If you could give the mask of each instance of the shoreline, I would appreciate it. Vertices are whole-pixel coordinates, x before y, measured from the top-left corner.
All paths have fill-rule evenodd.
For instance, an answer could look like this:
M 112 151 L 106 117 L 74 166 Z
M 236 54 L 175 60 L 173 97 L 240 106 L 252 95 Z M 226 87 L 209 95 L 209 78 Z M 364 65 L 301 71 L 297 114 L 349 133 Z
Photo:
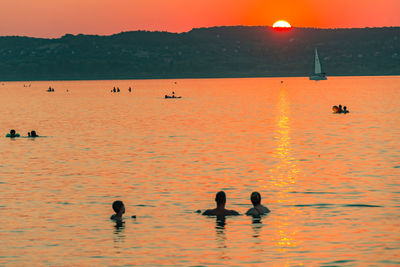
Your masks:
M 99 79 L 86 79 L 88 78 L 76 79 L 73 78 L 69 79 L 37 79 L 29 80 L 19 79 L 11 80 L 13 79 L 7 80 L 0 80 L 0 83 L 11 82 L 36 82 L 59 81 L 104 81 L 127 80 L 166 80 L 177 79 L 181 80 L 190 79 L 236 79 L 259 78 L 309 78 L 309 76 L 295 76 L 297 75 L 289 76 L 269 76 L 253 75 L 255 76 L 248 75 L 238 76 L 240 75 L 233 76 L 235 75 L 229 76 L 213 76 L 170 76 L 162 77 L 158 76 L 150 77 L 130 77 L 124 78 L 120 77 Z M 346 77 L 400 77 L 400 73 L 398 74 L 379 74 L 369 75 L 371 74 L 363 75 L 337 75 L 327 76 L 329 81 L 329 78 Z

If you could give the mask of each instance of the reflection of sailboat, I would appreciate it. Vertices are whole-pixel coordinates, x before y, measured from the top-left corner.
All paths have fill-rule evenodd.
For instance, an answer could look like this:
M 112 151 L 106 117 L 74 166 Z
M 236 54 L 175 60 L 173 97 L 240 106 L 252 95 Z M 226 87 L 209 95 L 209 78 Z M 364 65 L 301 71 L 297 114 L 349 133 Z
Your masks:
M 310 80 L 314 80 L 316 81 L 323 80 L 327 80 L 326 74 L 321 70 L 321 65 L 318 54 L 317 49 L 315 49 L 315 58 L 314 69 L 314 73 L 310 76 Z

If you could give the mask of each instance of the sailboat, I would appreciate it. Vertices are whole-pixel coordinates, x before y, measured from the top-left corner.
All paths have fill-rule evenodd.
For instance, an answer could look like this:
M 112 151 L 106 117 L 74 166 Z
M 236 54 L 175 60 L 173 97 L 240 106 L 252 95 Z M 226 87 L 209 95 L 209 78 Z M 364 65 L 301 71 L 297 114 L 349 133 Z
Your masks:
M 314 68 L 315 66 L 314 72 L 309 78 L 311 79 L 309 80 L 313 80 L 317 81 L 322 80 L 327 80 L 326 74 L 321 70 L 321 65 L 318 54 L 317 49 L 315 49 L 315 57 Z

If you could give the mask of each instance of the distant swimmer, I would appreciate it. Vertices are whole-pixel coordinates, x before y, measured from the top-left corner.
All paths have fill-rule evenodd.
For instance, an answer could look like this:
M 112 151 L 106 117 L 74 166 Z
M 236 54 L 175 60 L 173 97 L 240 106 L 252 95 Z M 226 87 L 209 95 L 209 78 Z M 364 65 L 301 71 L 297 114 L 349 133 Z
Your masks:
M 115 213 L 109 218 L 112 220 L 122 220 L 122 216 L 125 212 L 125 207 L 123 202 L 119 200 L 113 202 L 112 207 Z
M 20 137 L 20 135 L 21 134 L 17 133 L 16 132 L 13 128 L 12 130 L 11 128 L 10 133 L 6 134 L 6 138 L 7 137 L 11 138 Z
M 350 112 L 348 111 L 346 106 L 344 106 L 343 109 L 343 113 L 346 114 Z
M 116 88 L 114 86 L 113 91 L 114 92 L 116 92 Z
M 130 93 L 132 90 L 130 86 L 128 90 Z
M 261 204 L 261 196 L 259 192 L 253 192 L 251 195 L 250 199 L 254 207 L 249 209 L 246 213 L 246 215 L 253 216 L 259 216 L 270 212 L 270 210 L 266 207 L 262 205 Z
M 119 86 L 117 89 L 117 92 L 120 92 Z
M 33 137 L 39 137 L 39 134 L 38 136 L 35 130 L 32 130 L 29 134 L 28 132 L 28 136 Z
M 225 209 L 226 199 L 226 195 L 224 191 L 221 191 L 217 193 L 215 199 L 217 206 L 215 209 L 209 209 L 205 211 L 202 215 L 208 215 L 225 216 L 236 215 L 240 215 L 237 211 Z

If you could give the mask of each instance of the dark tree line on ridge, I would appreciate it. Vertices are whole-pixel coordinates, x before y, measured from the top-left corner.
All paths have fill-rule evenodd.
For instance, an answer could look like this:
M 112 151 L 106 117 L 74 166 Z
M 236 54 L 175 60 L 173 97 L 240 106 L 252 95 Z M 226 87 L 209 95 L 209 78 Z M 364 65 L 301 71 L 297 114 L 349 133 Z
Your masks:
M 278 32 L 268 27 L 231 26 L 194 29 L 186 33 L 150 32 L 145 31 L 125 32 L 109 36 L 87 35 L 74 35 L 68 34 L 60 38 L 52 39 L 21 37 L 0 37 L 0 80 L 51 80 L 94 79 L 167 78 L 235 77 L 276 76 L 307 76 L 312 72 L 314 56 L 314 47 L 318 49 L 323 68 L 328 76 L 347 75 L 400 75 L 400 27 L 352 29 L 329 29 L 295 28 L 286 32 Z

